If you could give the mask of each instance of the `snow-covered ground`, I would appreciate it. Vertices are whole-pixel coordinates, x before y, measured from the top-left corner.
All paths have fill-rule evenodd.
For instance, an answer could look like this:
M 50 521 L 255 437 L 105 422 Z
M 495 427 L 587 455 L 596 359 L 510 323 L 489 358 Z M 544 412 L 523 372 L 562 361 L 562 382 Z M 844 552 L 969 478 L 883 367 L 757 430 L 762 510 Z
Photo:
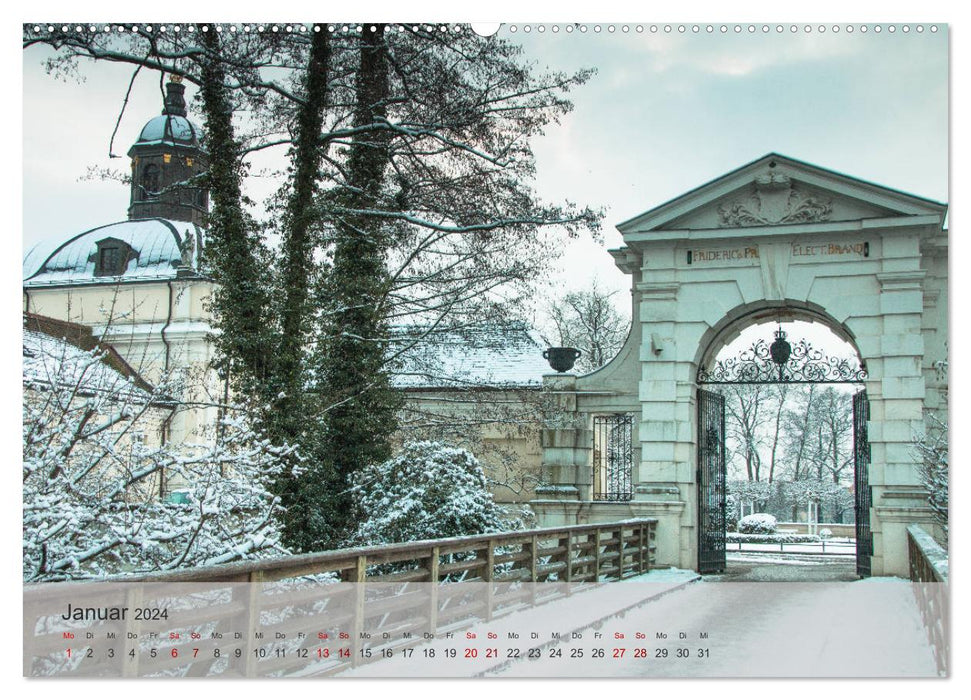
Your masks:
M 644 575 L 591 587 L 569 596 L 521 610 L 494 620 L 456 631 L 449 638 L 440 632 L 433 641 L 416 647 L 408 656 L 399 651 L 390 659 L 369 664 L 337 674 L 338 677 L 466 677 L 477 675 L 508 661 L 508 648 L 518 648 L 525 659 L 531 647 L 551 642 L 557 633 L 563 640 L 578 632 L 592 639 L 594 634 L 607 635 L 593 630 L 608 625 L 610 621 L 663 598 L 700 579 L 697 572 L 673 568 L 654 570 Z M 475 648 L 477 653 L 474 658 L 467 658 L 464 650 Z M 566 584 L 534 584 L 541 589 L 545 586 L 562 586 Z M 457 651 L 454 658 L 447 656 L 449 648 Z M 497 650 L 496 656 L 490 656 L 489 649 Z M 519 634 L 518 640 L 509 634 Z
M 874 578 L 851 582 L 827 583 L 740 583 L 703 580 L 640 608 L 620 620 L 603 624 L 603 630 L 609 632 L 605 640 L 573 640 L 556 645 L 558 653 L 546 648 L 539 659 L 518 662 L 489 675 L 530 677 L 932 677 L 937 675 L 934 659 L 917 610 L 910 582 L 898 579 Z M 606 648 L 603 659 L 591 655 L 598 645 Z M 642 641 L 634 638 L 638 630 L 646 635 Z M 657 639 L 657 632 L 667 633 L 667 639 Z M 625 634 L 624 640 L 613 638 L 616 633 Z M 617 659 L 615 649 L 626 649 Z M 637 649 L 644 649 L 643 657 L 637 657 Z
M 909 581 L 887 578 L 817 582 L 762 582 L 758 577 L 742 582 L 726 577 L 699 577 L 691 571 L 662 570 L 634 579 L 604 585 L 464 630 L 415 648 L 409 657 L 397 650 L 394 657 L 341 673 L 341 677 L 806 677 L 932 677 L 938 675 Z M 766 567 L 764 556 L 752 569 L 773 569 L 782 576 L 792 562 Z M 817 565 L 821 575 L 832 565 L 843 575 L 847 562 Z M 745 563 L 729 561 L 731 567 L 744 567 Z

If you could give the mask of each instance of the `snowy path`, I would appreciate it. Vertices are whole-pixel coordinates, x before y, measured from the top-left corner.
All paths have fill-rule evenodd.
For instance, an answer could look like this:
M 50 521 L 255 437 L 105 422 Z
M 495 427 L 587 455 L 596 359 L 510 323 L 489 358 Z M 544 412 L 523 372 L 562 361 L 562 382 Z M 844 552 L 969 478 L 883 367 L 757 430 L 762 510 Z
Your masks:
M 600 642 L 588 638 L 558 645 L 559 655 L 545 649 L 540 659 L 510 665 L 495 675 L 527 677 L 561 676 L 578 677 L 753 676 L 766 677 L 936 676 L 935 664 L 923 630 L 910 583 L 899 579 L 868 579 L 863 581 L 830 583 L 744 583 L 703 580 L 633 612 L 615 624 L 604 624 L 611 638 Z M 593 658 L 591 652 L 598 645 L 606 647 L 605 658 Z M 625 649 L 621 658 L 614 658 L 614 649 Z M 657 631 L 668 634 L 667 640 L 656 639 Z M 637 631 L 646 634 L 645 640 L 634 640 Z M 638 648 L 646 649 L 642 658 L 634 658 Z M 626 635 L 622 641 L 612 638 L 616 632 Z M 685 649 L 686 658 L 678 658 L 678 649 Z M 688 636 L 678 641 L 680 631 Z
M 812 568 L 804 562 L 753 557 L 754 561 L 730 558 L 728 574 L 698 580 L 693 571 L 661 570 L 623 582 L 612 583 L 483 624 L 469 637 L 465 631 L 438 638 L 409 652 L 343 672 L 340 676 L 391 677 L 824 677 L 936 677 L 936 668 L 909 581 L 890 578 L 858 579 L 846 561 L 821 562 L 817 557 Z

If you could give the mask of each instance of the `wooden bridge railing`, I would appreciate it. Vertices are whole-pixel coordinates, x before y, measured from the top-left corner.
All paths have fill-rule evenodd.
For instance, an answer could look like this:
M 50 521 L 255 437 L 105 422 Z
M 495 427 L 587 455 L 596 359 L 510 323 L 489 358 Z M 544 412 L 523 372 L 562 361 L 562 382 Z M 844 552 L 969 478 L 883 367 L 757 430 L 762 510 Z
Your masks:
M 641 519 L 621 522 L 549 528 L 349 549 L 85 583 L 53 583 L 24 587 L 24 675 L 131 676 L 178 674 L 254 676 L 295 673 L 330 674 L 397 654 L 399 649 L 411 648 L 440 631 L 462 629 L 593 587 L 597 581 L 622 579 L 648 571 L 655 562 L 655 519 Z M 66 600 L 76 608 L 149 608 L 173 605 L 172 616 L 163 622 L 140 622 L 129 617 L 100 619 L 76 627 L 62 619 Z M 110 656 L 100 652 L 73 664 L 64 654 L 94 654 L 86 639 L 117 639 L 118 650 Z M 155 629 L 167 634 L 145 637 Z M 165 630 L 182 630 L 172 638 Z
M 919 525 L 913 524 L 908 527 L 908 549 L 910 578 L 914 582 L 914 591 L 928 637 L 933 649 L 938 671 L 941 675 L 947 675 L 950 652 L 950 643 L 948 630 L 949 620 L 949 596 L 947 552 L 925 531 Z
M 275 581 L 303 576 L 335 573 L 344 582 L 422 582 L 471 581 L 576 582 L 618 579 L 646 572 L 654 566 L 657 519 L 647 518 L 619 522 L 557 527 L 338 550 L 207 567 L 201 567 L 120 579 L 126 582 L 222 582 Z

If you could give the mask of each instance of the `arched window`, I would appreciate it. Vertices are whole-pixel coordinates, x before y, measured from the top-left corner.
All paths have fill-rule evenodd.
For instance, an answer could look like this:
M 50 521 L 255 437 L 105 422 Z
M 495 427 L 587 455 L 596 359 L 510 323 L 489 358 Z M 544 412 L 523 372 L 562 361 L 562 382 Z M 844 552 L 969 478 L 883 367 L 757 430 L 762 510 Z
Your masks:
M 159 190 L 159 169 L 157 165 L 151 163 L 146 165 L 142 172 L 141 183 L 143 198 L 153 198 L 157 197 Z

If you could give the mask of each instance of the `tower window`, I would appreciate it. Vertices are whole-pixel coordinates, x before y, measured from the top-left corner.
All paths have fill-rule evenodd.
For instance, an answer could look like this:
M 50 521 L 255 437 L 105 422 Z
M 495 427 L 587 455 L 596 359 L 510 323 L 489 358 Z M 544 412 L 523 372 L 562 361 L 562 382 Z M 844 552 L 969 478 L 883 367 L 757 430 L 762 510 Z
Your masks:
M 146 165 L 142 173 L 141 185 L 144 198 L 152 198 L 157 197 L 159 190 L 159 169 L 157 165 L 151 163 Z

